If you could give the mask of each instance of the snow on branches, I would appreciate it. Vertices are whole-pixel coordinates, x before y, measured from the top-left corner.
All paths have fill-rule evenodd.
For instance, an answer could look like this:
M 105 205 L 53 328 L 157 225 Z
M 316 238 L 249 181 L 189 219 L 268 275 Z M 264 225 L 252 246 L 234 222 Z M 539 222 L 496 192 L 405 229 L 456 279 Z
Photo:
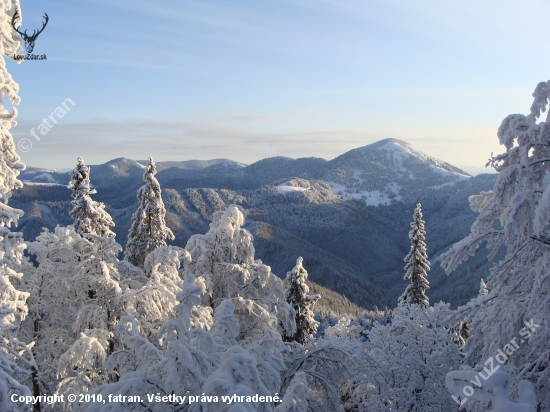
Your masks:
M 474 370 L 462 370 L 449 372 L 446 377 L 446 385 L 456 402 L 462 405 L 471 399 L 480 402 L 484 402 L 486 405 L 490 403 L 494 408 L 487 412 L 537 412 L 537 403 L 533 386 L 529 381 L 523 380 L 518 383 L 518 403 L 512 402 L 509 399 L 510 376 L 502 367 L 490 374 L 483 371 L 479 372 Z M 477 382 L 480 383 L 478 388 Z M 471 406 L 470 402 L 467 406 Z M 487 410 L 485 406 L 483 410 Z M 465 396 L 466 393 L 469 397 Z
M 205 278 L 207 290 L 204 303 L 214 309 L 226 298 L 232 298 L 240 328 L 238 339 L 257 339 L 263 337 L 263 327 L 274 328 L 281 332 L 295 329 L 294 316 L 289 313 L 293 310 L 283 299 L 283 288 L 282 281 L 271 273 L 271 268 L 265 265 L 259 260 L 254 260 L 254 248 L 252 242 L 252 235 L 242 227 L 244 223 L 244 216 L 240 208 L 232 204 L 226 210 L 214 213 L 209 232 L 203 235 L 193 235 L 189 240 L 186 247 L 191 259 L 184 272 L 184 277 L 187 273 Z
M 147 315 L 134 312 L 122 317 L 113 330 L 120 344 L 106 360 L 100 356 L 80 363 L 85 367 L 93 359 L 108 373 L 117 375 L 118 379 L 90 390 L 90 395 L 102 394 L 104 398 L 113 393 L 142 397 L 141 405 L 129 402 L 117 404 L 125 410 L 173 410 L 179 408 L 192 411 L 274 411 L 307 411 L 310 392 L 316 396 L 310 400 L 315 408 L 327 403 L 330 410 L 338 409 L 338 384 L 347 369 L 342 367 L 346 358 L 345 352 L 327 344 L 305 347 L 295 343 L 283 343 L 279 331 L 294 328 L 294 311 L 283 299 L 283 282 L 270 273 L 270 268 L 255 260 L 251 234 L 243 229 L 244 217 L 240 209 L 233 205 L 215 215 L 208 234 L 191 236 L 184 252 L 172 247 L 162 247 L 149 254 L 145 261 L 146 276 L 155 277 L 155 271 L 162 271 L 164 280 L 156 282 L 165 285 L 168 290 L 177 283 L 175 263 L 183 260 L 184 268 L 179 271 L 184 280 L 168 319 L 160 327 L 154 339 L 147 335 L 141 325 L 147 322 Z M 180 406 L 176 400 L 158 405 L 146 395 L 152 393 L 192 397 L 199 394 L 209 402 Z M 74 405 L 74 410 L 111 411 L 112 405 L 82 404 Z M 286 390 L 282 403 L 252 400 L 258 398 L 273 399 Z M 84 330 L 83 344 L 98 346 Z M 79 359 L 77 347 L 72 358 Z
M 480 296 L 488 294 L 488 290 L 486 284 L 483 279 L 480 279 L 480 283 L 479 294 Z
M 427 273 L 430 269 L 426 248 L 424 222 L 420 204 L 417 204 L 411 224 L 412 229 L 409 233 L 409 237 L 411 242 L 411 249 L 404 261 L 406 262 L 405 270 L 407 271 L 404 278 L 411 281 L 404 293 L 399 299 L 399 304 L 404 305 L 417 304 L 423 307 L 429 306 L 429 301 L 425 292 L 429 287 L 429 283 L 427 279 Z
M 121 318 L 135 311 L 142 324 L 141 333 L 156 343 L 156 334 L 160 326 L 173 316 L 173 309 L 177 303 L 176 296 L 181 290 L 182 281 L 179 276 L 180 257 L 186 253 L 182 248 L 166 247 L 157 249 L 146 258 L 146 273 L 128 263 L 121 265 L 116 256 L 122 248 L 111 238 L 88 234 L 82 237 L 71 227 L 57 227 L 54 232 L 44 231 L 30 246 L 29 251 L 35 255 L 38 267 L 28 271 L 25 277 L 28 290 L 33 294 L 29 301 L 31 315 L 24 325 L 25 331 L 37 343 L 33 349 L 40 367 L 39 382 L 42 393 L 85 391 L 109 381 L 113 375 L 106 369 L 105 361 L 111 352 L 120 348 L 121 342 L 114 332 Z M 119 266 L 128 269 L 123 278 L 118 271 Z
M 479 213 L 468 236 L 454 245 L 449 251 L 441 255 L 443 268 L 449 273 L 475 253 L 478 247 L 484 242 L 491 251 L 489 258 L 493 259 L 503 247 L 506 252 L 505 258 L 493 266 L 485 288 L 481 285 L 480 296 L 459 311 L 471 319 L 468 323 L 472 332 L 465 347 L 467 355 L 465 361 L 469 366 L 483 368 L 482 363 L 520 333 L 524 323 L 533 319 L 540 327 L 509 361 L 507 369 L 511 377 L 511 389 L 514 394 L 521 378 L 533 382 L 544 411 L 550 411 L 550 392 L 545 388 L 550 378 L 550 299 L 549 289 L 550 275 L 548 269 L 550 262 L 550 187 L 549 183 L 550 161 L 550 128 L 548 114 L 545 121 L 540 121 L 541 114 L 547 110 L 550 93 L 550 81 L 538 83 L 533 94 L 534 99 L 529 115 L 515 114 L 507 116 L 502 122 L 497 133 L 500 143 L 506 148 L 505 152 L 490 159 L 488 164 L 492 166 L 499 172 L 493 190 L 469 197 L 472 210 Z
M 6 68 L 4 56 L 12 56 L 21 50 L 20 38 L 11 25 L 11 18 L 15 12 L 20 13 L 19 1 L 4 0 L 0 2 L 0 410 L 5 411 L 19 410 L 19 406 L 9 401 L 12 394 L 27 396 L 31 394 L 29 388 L 22 383 L 35 373 L 37 367 L 29 347 L 17 338 L 20 327 L 28 312 L 26 301 L 30 293 L 19 291 L 11 282 L 21 283 L 22 276 L 19 272 L 23 250 L 27 247 L 23 242 L 22 233 L 12 233 L 9 228 L 23 215 L 23 211 L 9 207 L 7 203 L 13 189 L 22 188 L 22 183 L 16 178 L 25 167 L 16 152 L 10 128 L 16 125 L 17 110 L 15 106 L 19 104 L 18 85 L 12 78 Z M 13 107 L 10 114 L 5 106 L 6 96 Z
M 156 165 L 152 158 L 150 158 L 143 178 L 145 184 L 137 191 L 137 198 L 139 202 L 138 208 L 131 218 L 133 222 L 129 232 L 125 253 L 126 260 L 136 266 L 143 268 L 145 258 L 147 254 L 162 246 L 166 246 L 166 239 L 174 240 L 174 236 L 171 230 L 166 226 L 165 219 L 166 210 L 162 200 L 160 184 L 155 177 L 156 171 Z
M 320 323 L 315 320 L 312 308 L 315 303 L 320 297 L 320 295 L 308 295 L 309 289 L 306 283 L 308 275 L 307 271 L 303 266 L 303 258 L 299 257 L 293 270 L 287 273 L 284 283 L 285 287 L 285 300 L 295 310 L 296 331 L 294 335 L 288 335 L 284 337 L 287 341 L 295 340 L 305 346 L 308 335 L 315 334 Z M 292 331 L 284 331 L 288 333 Z
M 20 37 L 11 25 L 12 16 L 16 12 L 21 15 L 19 1 L 15 0 L 2 0 L 0 3 L 0 56 L 0 94 L 2 98 L 0 100 L 0 202 L 6 205 L 13 189 L 21 188 L 23 185 L 17 178 L 21 170 L 25 170 L 25 165 L 20 162 L 20 158 L 16 153 L 13 139 L 9 130 L 16 125 L 15 119 L 18 113 L 16 107 L 20 102 L 20 97 L 18 96 L 19 86 L 13 79 L 6 67 L 4 56 L 11 58 L 21 52 L 21 42 Z M 5 106 L 5 97 L 7 97 L 12 105 L 12 113 L 8 112 Z
M 73 208 L 70 212 L 70 216 L 74 218 L 74 225 L 76 232 L 82 235 L 91 234 L 99 236 L 110 237 L 114 238 L 115 234 L 109 228 L 114 225 L 112 218 L 105 210 L 105 205 L 100 202 L 93 201 L 89 195 L 95 194 L 96 190 L 90 188 L 90 168 L 86 166 L 81 156 L 77 161 L 77 165 L 71 173 L 71 179 L 68 186 L 72 191 L 73 203 Z
M 363 351 L 358 355 L 356 369 L 356 379 L 347 402 L 348 410 L 386 411 L 391 404 L 391 410 L 402 411 L 456 411 L 456 405 L 443 384 L 447 372 L 459 364 L 459 349 L 455 343 L 456 335 L 449 333 L 448 318 L 452 315 L 448 304 L 439 303 L 431 307 L 421 307 L 415 303 L 404 307 L 400 305 L 395 309 L 392 323 L 383 325 L 377 322 L 368 333 L 368 340 Z
M 282 403 L 275 408 L 273 412 L 308 412 L 308 407 L 307 399 L 308 397 L 308 386 L 306 374 L 303 372 L 297 372 L 294 376 L 283 398 Z

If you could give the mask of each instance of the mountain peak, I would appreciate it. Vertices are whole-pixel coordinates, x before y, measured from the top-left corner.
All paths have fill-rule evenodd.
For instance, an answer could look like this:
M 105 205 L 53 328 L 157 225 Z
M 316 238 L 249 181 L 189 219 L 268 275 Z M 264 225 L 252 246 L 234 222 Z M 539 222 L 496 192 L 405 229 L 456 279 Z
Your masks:
M 350 151 L 330 161 L 323 178 L 330 186 L 333 193 L 341 195 L 345 199 L 353 198 L 362 199 L 369 205 L 390 204 L 393 200 L 400 201 L 411 196 L 409 187 L 438 188 L 456 183 L 471 176 L 467 173 L 452 165 L 428 155 L 422 152 L 403 140 L 388 138 Z
M 386 145 L 393 145 L 401 147 L 412 147 L 409 143 L 403 140 L 398 139 L 394 138 L 386 138 L 373 143 L 366 146 L 361 147 L 365 148 L 369 147 L 373 149 L 376 149 Z
M 411 162 L 419 162 L 427 164 L 445 174 L 449 173 L 458 177 L 471 177 L 471 175 L 464 171 L 446 162 L 429 155 L 413 147 L 412 145 L 405 141 L 393 138 L 387 138 L 368 145 L 350 151 L 333 160 L 357 160 L 355 161 L 365 160 L 375 162 L 379 162 L 384 158 L 386 154 L 389 154 L 391 161 L 395 160 L 400 168 L 403 168 L 403 161 L 408 164 Z

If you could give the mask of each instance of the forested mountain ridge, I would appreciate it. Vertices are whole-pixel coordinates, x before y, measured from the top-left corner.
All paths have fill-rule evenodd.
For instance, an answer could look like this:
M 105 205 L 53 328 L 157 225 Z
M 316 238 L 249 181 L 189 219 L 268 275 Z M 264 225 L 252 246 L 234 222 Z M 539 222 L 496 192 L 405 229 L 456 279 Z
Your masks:
M 162 186 L 167 213 L 166 222 L 177 238 L 169 244 L 184 246 L 192 234 L 206 232 L 214 212 L 233 204 L 241 205 L 247 213 L 246 226 L 253 234 L 256 256 L 272 267 L 274 273 L 281 277 L 292 268 L 298 255 L 303 256 L 313 281 L 342 294 L 353 302 L 367 308 L 393 306 L 406 283 L 403 279 L 403 259 L 407 252 L 410 215 L 417 201 L 422 203 L 426 221 L 428 254 L 432 263 L 428 295 L 432 301 L 446 300 L 454 305 L 463 304 L 477 293 L 480 277 L 487 278 L 489 265 L 483 254 L 479 254 L 448 278 L 439 267 L 438 256 L 456 241 L 466 236 L 475 217 L 468 204 L 468 197 L 493 187 L 495 175 L 470 176 L 456 167 L 420 152 L 407 143 L 396 139 L 387 139 L 352 150 L 330 161 L 317 158 L 294 159 L 279 157 L 265 159 L 248 166 L 225 159 L 206 161 L 157 162 L 157 178 Z M 19 176 L 26 186 L 14 193 L 11 204 L 26 211 L 18 224 L 26 240 L 33 240 L 43 227 L 52 228 L 73 223 L 68 214 L 71 198 L 66 186 L 68 174 L 30 167 Z M 91 168 L 90 179 L 97 192 L 94 198 L 105 203 L 116 224 L 117 243 L 125 245 L 131 217 L 137 206 L 136 191 L 141 185 L 145 162 L 121 158 Z

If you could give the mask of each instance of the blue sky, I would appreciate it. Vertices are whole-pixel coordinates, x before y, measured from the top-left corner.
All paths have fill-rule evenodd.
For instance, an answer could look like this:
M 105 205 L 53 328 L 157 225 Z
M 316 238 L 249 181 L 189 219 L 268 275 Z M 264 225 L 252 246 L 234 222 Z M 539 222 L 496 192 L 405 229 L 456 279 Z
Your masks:
M 20 86 L 19 125 L 12 130 L 16 143 L 28 137 L 33 147 L 21 156 L 27 165 L 54 168 L 72 167 L 80 154 L 91 165 L 119 157 L 165 160 L 228 158 L 245 163 L 276 155 L 293 157 L 314 156 L 331 159 L 351 149 L 388 137 L 403 139 L 427 153 L 474 172 L 483 167 L 491 152 L 501 153 L 495 133 L 502 119 L 510 113 L 528 113 L 536 83 L 547 80 L 550 57 L 540 46 L 547 34 L 548 1 L 390 1 L 276 1 L 177 1 L 21 0 L 23 15 L 22 30 L 40 28 L 44 11 L 51 17 L 47 27 L 37 39 L 34 54 L 46 53 L 48 61 L 7 62 L 10 72 Z M 67 98 L 76 104 L 39 142 L 29 134 Z

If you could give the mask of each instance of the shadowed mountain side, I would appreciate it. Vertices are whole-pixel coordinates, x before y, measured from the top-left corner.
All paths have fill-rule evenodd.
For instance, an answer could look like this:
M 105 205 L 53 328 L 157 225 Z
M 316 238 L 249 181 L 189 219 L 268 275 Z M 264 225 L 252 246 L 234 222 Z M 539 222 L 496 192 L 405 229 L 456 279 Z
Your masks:
M 43 227 L 53 230 L 58 224 L 65 226 L 73 223 L 73 219 L 68 215 L 72 207 L 70 201 L 71 197 L 70 192 L 66 187 L 60 186 L 26 186 L 16 191 L 10 200 L 10 206 L 24 211 L 24 215 L 19 221 L 17 231 L 23 232 L 25 241 L 32 241 L 42 232 Z
M 171 244 L 183 247 L 192 234 L 207 232 L 213 213 L 232 204 L 240 205 L 246 211 L 246 223 L 255 235 L 256 256 L 272 267 L 275 274 L 282 277 L 293 267 L 298 256 L 303 256 L 312 280 L 343 294 L 353 302 L 368 308 L 394 306 L 407 283 L 404 279 L 403 259 L 409 250 L 408 233 L 415 203 L 422 203 L 427 232 L 426 241 L 432 269 L 429 274 L 430 288 L 427 293 L 432 303 L 442 299 L 456 306 L 477 295 L 479 279 L 490 275 L 484 249 L 449 277 L 439 267 L 439 256 L 455 242 L 466 236 L 476 216 L 469 207 L 468 196 L 492 189 L 496 175 L 469 176 L 453 166 L 433 158 L 396 139 L 387 139 L 349 152 L 331 161 L 315 158 L 294 159 L 279 157 L 265 159 L 248 166 L 222 159 L 210 161 L 160 162 L 157 176 L 163 189 L 163 199 L 167 210 L 166 222 L 177 238 Z M 25 210 L 18 227 L 28 242 L 34 240 L 44 226 L 52 230 L 56 224 L 65 225 L 73 223 L 68 214 L 72 206 L 70 192 L 66 187 L 69 175 L 30 167 L 20 175 L 27 184 L 10 199 L 10 205 Z M 97 190 L 92 199 L 104 202 L 116 225 L 113 229 L 118 243 L 125 246 L 132 215 L 137 207 L 136 190 L 142 185 L 143 165 L 137 161 L 121 158 L 91 168 L 91 181 Z
M 337 292 L 361 306 L 371 308 L 378 304 L 382 306 L 389 301 L 380 288 L 369 282 L 365 277 L 361 269 L 338 257 L 280 228 L 274 227 L 264 222 L 251 222 L 245 226 L 254 236 L 254 244 L 257 256 L 261 258 L 263 262 L 271 266 L 273 272 L 283 279 L 288 271 L 294 266 L 297 255 L 304 257 L 304 265 L 308 271 L 310 280 L 327 288 Z
M 497 174 L 482 174 L 469 179 L 467 184 L 463 183 L 457 184 L 455 190 L 448 188 L 427 190 L 419 197 L 426 222 L 428 255 L 431 263 L 431 270 L 428 276 L 431 289 L 427 292 L 431 302 L 435 303 L 441 301 L 452 302 L 453 307 L 466 304 L 473 296 L 477 296 L 480 278 L 487 279 L 493 263 L 487 260 L 488 251 L 483 244 L 475 255 L 466 262 L 462 264 L 451 274 L 447 275 L 440 266 L 441 262 L 440 255 L 449 249 L 451 245 L 467 236 L 476 216 L 470 209 L 468 198 L 483 191 L 492 190 Z M 496 256 L 495 261 L 501 260 L 505 256 L 501 253 Z

